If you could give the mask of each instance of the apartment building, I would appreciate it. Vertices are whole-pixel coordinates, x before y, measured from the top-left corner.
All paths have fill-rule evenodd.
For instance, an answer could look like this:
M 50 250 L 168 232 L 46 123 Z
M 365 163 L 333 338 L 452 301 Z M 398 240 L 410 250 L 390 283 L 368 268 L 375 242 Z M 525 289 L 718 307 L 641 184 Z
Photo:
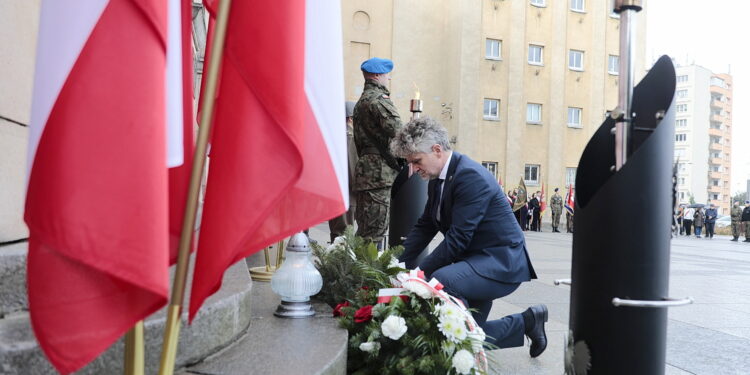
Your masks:
M 418 89 L 424 102 L 424 114 L 439 120 L 447 127 L 457 150 L 481 162 L 510 188 L 524 178 L 531 191 L 547 186 L 547 191 L 574 183 L 577 165 L 584 147 L 608 111 L 616 107 L 619 63 L 619 16 L 612 12 L 611 1 L 575 0 L 485 0 L 464 1 L 447 0 L 383 1 L 342 0 L 346 95 L 348 100 L 356 100 L 362 91 L 363 80 L 359 67 L 362 61 L 374 56 L 394 59 L 391 86 L 391 96 L 404 119 L 410 118 L 409 101 Z M 637 79 L 643 76 L 645 49 L 645 8 L 637 17 L 634 57 Z
M 708 69 L 697 65 L 677 66 L 675 137 L 675 159 L 678 164 L 678 195 L 681 202 L 688 203 L 692 201 L 705 204 L 714 203 L 718 208 L 721 215 L 728 215 L 730 210 L 732 109 L 732 77 L 727 74 L 715 74 Z

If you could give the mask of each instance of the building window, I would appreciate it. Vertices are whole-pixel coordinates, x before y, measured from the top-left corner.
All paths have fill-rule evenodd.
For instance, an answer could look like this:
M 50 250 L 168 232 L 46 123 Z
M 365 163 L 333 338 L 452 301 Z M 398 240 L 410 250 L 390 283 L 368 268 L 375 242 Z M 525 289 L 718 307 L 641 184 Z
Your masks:
M 530 0 L 531 5 L 537 6 L 540 7 L 546 7 L 545 0 Z
M 713 200 L 720 200 L 720 195 L 718 194 L 713 194 L 712 197 Z
M 543 46 L 536 45 L 530 44 L 528 51 L 528 63 L 534 65 L 543 65 Z
M 582 127 L 581 122 L 581 120 L 582 108 L 570 107 L 568 107 L 568 125 L 569 127 L 580 128 Z
M 525 164 L 524 178 L 526 185 L 538 185 L 539 183 L 540 165 L 532 164 Z
M 685 183 L 685 179 L 686 178 L 683 177 L 679 178 L 679 183 L 680 185 L 684 185 Z
M 580 12 L 584 12 L 585 11 L 584 4 L 585 4 L 584 0 L 571 0 L 570 3 L 570 7 L 572 11 Z
M 527 123 L 534 124 L 541 124 L 542 120 L 542 104 L 531 103 L 527 103 Z
M 711 77 L 710 82 L 711 85 L 720 87 L 724 88 L 728 88 L 727 87 L 724 80 L 718 77 Z
M 569 69 L 579 71 L 583 71 L 583 60 L 584 52 L 577 50 L 569 50 Z
M 682 90 L 677 90 L 676 94 L 677 98 L 686 98 L 688 93 L 686 89 L 680 89 Z
M 502 45 L 500 40 L 491 39 L 487 38 L 486 41 L 486 59 L 495 60 L 501 60 L 501 45 Z
M 679 112 L 687 112 L 688 110 L 688 108 L 687 104 L 678 104 L 676 107 L 676 111 Z
M 687 127 L 687 119 L 677 119 L 676 122 L 676 127 Z
M 577 168 L 573 167 L 569 167 L 567 168 L 566 169 L 566 187 L 571 186 L 575 186 L 575 180 L 576 176 Z
M 483 167 L 485 167 L 491 174 L 497 178 L 497 170 L 498 162 L 485 161 L 481 163 Z
M 619 56 L 615 55 L 609 55 L 608 58 L 608 73 L 614 75 L 619 75 Z
M 675 138 L 677 142 L 685 142 L 687 139 L 687 134 L 681 133 L 675 135 Z
M 679 83 L 683 83 L 688 82 L 688 75 L 681 75 L 676 77 L 676 82 Z
M 500 100 L 496 99 L 484 99 L 484 104 L 483 117 L 485 120 L 489 120 L 498 121 L 499 119 L 499 110 Z

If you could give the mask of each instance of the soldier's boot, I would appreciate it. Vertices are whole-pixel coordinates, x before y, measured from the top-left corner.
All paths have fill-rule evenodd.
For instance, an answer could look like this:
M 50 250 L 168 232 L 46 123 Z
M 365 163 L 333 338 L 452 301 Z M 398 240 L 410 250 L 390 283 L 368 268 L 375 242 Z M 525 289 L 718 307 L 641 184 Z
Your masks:
M 732 241 L 737 242 L 739 237 L 738 236 L 734 236 L 732 240 L 729 241 Z
M 747 239 L 742 242 L 750 242 L 750 238 L 745 238 Z

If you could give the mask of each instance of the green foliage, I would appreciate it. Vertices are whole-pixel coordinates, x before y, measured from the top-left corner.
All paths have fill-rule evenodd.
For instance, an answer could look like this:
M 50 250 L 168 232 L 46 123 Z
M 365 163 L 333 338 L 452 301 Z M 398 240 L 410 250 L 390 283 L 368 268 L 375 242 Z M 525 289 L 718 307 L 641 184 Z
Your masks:
M 732 198 L 731 203 L 733 206 L 734 202 L 740 202 L 740 205 L 744 205 L 744 201 L 748 200 L 748 196 L 747 192 L 736 192 Z
M 324 287 L 316 297 L 324 301 L 332 307 L 340 303 L 353 300 L 364 287 L 376 296 L 378 289 L 391 287 L 390 277 L 404 270 L 391 265 L 392 261 L 403 252 L 403 248 L 399 246 L 388 249 L 379 254 L 376 246 L 372 243 L 354 235 L 352 227 L 347 227 L 343 239 L 326 248 L 314 243 L 312 251 L 315 258 L 315 265 L 321 274 L 324 282 Z

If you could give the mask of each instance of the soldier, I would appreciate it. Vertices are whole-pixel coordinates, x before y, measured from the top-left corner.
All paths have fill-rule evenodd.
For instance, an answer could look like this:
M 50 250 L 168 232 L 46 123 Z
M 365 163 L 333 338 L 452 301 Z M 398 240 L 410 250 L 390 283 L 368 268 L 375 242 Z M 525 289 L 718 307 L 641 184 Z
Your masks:
M 735 201 L 733 207 L 731 211 L 731 221 L 732 233 L 733 239 L 730 241 L 738 241 L 740 234 L 740 227 L 741 223 L 742 209 L 739 205 L 739 201 Z
M 750 201 L 745 201 L 745 207 L 742 213 L 741 219 L 745 228 L 745 241 L 743 242 L 750 242 Z
M 355 168 L 358 157 L 353 137 L 353 111 L 355 103 L 351 101 L 346 101 L 345 106 L 347 145 L 348 164 L 349 192 L 349 210 L 338 217 L 329 220 L 329 224 L 331 243 L 339 236 L 343 235 L 347 226 L 354 225 L 354 217 L 356 210 L 356 194 L 353 189 L 354 183 Z
M 553 232 L 560 232 L 558 229 L 560 218 L 562 212 L 563 206 L 563 201 L 562 197 L 558 193 L 559 188 L 555 188 L 554 193 L 551 199 L 552 221 Z
M 354 189 L 357 193 L 357 210 L 355 215 L 358 226 L 357 235 L 372 241 L 382 248 L 384 237 L 388 227 L 391 187 L 404 162 L 391 153 L 389 146 L 396 133 L 402 126 L 399 115 L 389 96 L 388 85 L 393 64 L 391 60 L 379 58 L 372 58 L 361 63 L 361 68 L 365 81 L 363 93 L 354 108 L 353 118 L 354 124 L 354 139 L 359 157 L 355 170 Z

